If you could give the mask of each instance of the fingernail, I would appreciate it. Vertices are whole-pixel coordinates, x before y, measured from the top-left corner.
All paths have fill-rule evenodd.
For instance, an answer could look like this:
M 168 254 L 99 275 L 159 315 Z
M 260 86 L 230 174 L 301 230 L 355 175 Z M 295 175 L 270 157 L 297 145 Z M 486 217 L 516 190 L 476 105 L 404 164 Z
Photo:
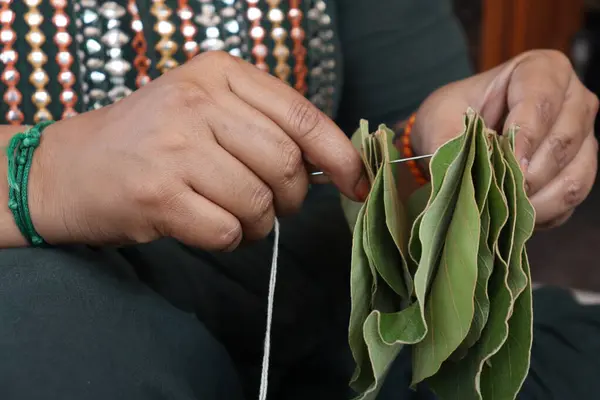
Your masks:
M 368 179 L 365 174 L 364 171 L 358 183 L 355 188 L 354 192 L 356 197 L 358 201 L 362 202 L 366 201 L 370 191 L 370 185 Z

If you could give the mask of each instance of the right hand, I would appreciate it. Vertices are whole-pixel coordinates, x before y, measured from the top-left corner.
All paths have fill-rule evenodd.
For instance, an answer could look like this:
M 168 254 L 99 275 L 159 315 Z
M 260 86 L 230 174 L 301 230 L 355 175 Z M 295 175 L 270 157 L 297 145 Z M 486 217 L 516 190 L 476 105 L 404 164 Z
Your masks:
M 275 215 L 284 215 L 298 211 L 305 197 L 309 182 L 305 161 L 326 172 L 333 183 L 347 196 L 362 201 L 368 192 L 368 181 L 364 175 L 361 159 L 349 140 L 334 123 L 288 85 L 245 62 L 223 53 L 211 52 L 199 56 L 142 88 L 116 104 L 57 123 L 47 128 L 34 158 L 30 181 L 30 204 L 33 223 L 40 234 L 50 243 L 122 244 L 147 242 L 162 237 L 173 237 L 189 245 L 211 250 L 232 250 L 243 240 L 256 240 L 264 237 L 272 230 Z

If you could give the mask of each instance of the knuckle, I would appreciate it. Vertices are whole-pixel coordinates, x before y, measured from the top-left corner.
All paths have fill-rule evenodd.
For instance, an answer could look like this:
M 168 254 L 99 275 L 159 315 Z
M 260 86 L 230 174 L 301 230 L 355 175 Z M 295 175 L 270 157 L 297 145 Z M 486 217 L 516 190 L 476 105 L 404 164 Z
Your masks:
M 585 198 L 586 194 L 586 190 L 584 186 L 581 181 L 571 178 L 567 178 L 565 181 L 565 185 L 564 202 L 568 209 L 573 208 L 581 204 Z
M 286 140 L 281 146 L 283 159 L 281 172 L 282 182 L 285 187 L 292 186 L 298 179 L 304 167 L 303 157 L 301 151 L 295 143 L 290 140 Z
M 301 97 L 293 101 L 289 111 L 287 119 L 295 133 L 301 137 L 306 137 L 317 132 L 323 121 L 323 117 L 320 111 L 315 107 L 306 99 Z
M 223 221 L 221 225 L 217 228 L 216 235 L 215 243 L 216 247 L 222 250 L 234 250 L 241 241 L 243 236 L 243 232 L 242 227 L 240 223 L 237 219 L 233 219 L 230 221 Z
M 552 122 L 555 114 L 554 105 L 551 95 L 542 92 L 538 94 L 536 104 L 536 112 L 539 119 L 544 126 L 549 126 Z
M 269 187 L 265 185 L 261 184 L 260 185 L 256 185 L 253 189 L 251 198 L 249 204 L 250 204 L 249 223 L 257 223 L 263 220 L 265 216 L 269 213 L 272 207 L 273 201 L 273 194 Z
M 166 175 L 154 177 L 154 179 L 138 179 L 129 185 L 130 190 L 134 199 L 134 204 L 139 204 L 143 209 L 158 210 L 163 210 L 172 206 L 177 201 L 177 191 L 173 189 L 175 185 L 174 180 L 168 178 Z
M 212 71 L 222 75 L 227 75 L 239 66 L 239 59 L 236 57 L 229 54 L 228 52 L 219 50 L 220 51 L 212 51 L 204 52 L 194 57 L 193 64 L 199 69 L 203 71 Z
M 204 89 L 199 85 L 184 81 L 177 81 L 164 86 L 163 90 L 160 94 L 162 102 L 171 109 L 177 112 L 185 112 L 196 111 L 201 108 L 215 104 L 209 92 Z
M 551 153 L 554 161 L 559 169 L 563 169 L 569 161 L 570 150 L 574 143 L 574 138 L 570 135 L 555 135 L 549 138 L 550 153 Z
M 543 50 L 533 50 L 534 53 L 547 58 L 552 63 L 553 67 L 566 68 L 571 68 L 571 62 L 568 56 L 564 53 L 558 50 L 552 49 L 545 49 Z
M 531 150 L 533 147 L 534 141 L 535 136 L 534 131 L 529 125 L 525 124 L 520 124 L 518 127 L 518 136 L 522 143 L 527 155 L 530 155 Z

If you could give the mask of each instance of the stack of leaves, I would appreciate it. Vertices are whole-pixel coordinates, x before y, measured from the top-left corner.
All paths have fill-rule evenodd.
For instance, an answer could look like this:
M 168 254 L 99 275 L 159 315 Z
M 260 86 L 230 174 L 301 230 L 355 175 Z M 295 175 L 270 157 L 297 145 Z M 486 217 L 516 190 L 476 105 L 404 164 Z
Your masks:
M 349 330 L 349 343 L 357 366 L 350 384 L 360 399 L 375 399 L 391 365 L 404 345 L 410 345 L 413 365 L 412 386 L 424 381 L 442 399 L 515 399 L 528 371 L 532 338 L 532 306 L 530 273 L 525 244 L 534 229 L 534 211 L 525 194 L 523 176 L 514 154 L 515 129 L 501 136 L 486 128 L 481 117 L 470 110 L 465 114 L 465 132 L 440 148 L 430 161 L 431 183 L 414 194 L 404 206 L 399 199 L 394 165 L 388 162 L 401 156 L 392 144 L 393 132 L 382 125 L 375 133 L 369 133 L 368 123 L 364 120 L 352 140 L 363 156 L 372 185 L 368 199 L 362 205 L 343 198 L 343 206 L 347 218 L 354 230 L 351 273 L 352 306 Z

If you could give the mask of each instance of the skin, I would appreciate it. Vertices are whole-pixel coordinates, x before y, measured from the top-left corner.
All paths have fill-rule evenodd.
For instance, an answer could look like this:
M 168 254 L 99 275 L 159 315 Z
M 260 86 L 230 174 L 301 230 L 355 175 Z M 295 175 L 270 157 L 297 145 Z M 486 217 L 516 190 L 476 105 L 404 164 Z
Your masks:
M 463 129 L 462 115 L 468 107 L 472 107 L 483 116 L 488 126 L 502 132 L 515 125 L 519 128 L 516 138 L 516 154 L 526 178 L 526 190 L 536 211 L 536 223 L 539 230 L 558 226 L 567 221 L 579 204 L 588 196 L 596 177 L 598 144 L 594 134 L 594 122 L 598 109 L 598 98 L 584 87 L 576 75 L 567 57 L 556 51 L 538 50 L 525 53 L 492 70 L 443 87 L 435 92 L 422 104 L 417 114 L 412 144 L 417 154 L 430 154 Z
M 337 126 L 289 86 L 227 53 L 211 52 L 200 56 L 156 80 L 116 104 L 49 126 L 34 157 L 29 186 L 31 216 L 37 231 L 50 243 L 124 244 L 148 242 L 164 236 L 173 237 L 186 244 L 210 250 L 233 250 L 243 241 L 259 240 L 270 232 L 275 216 L 299 211 L 309 184 L 307 169 L 318 168 L 347 196 L 358 201 L 364 200 L 369 189 L 359 155 Z M 521 126 L 516 151 L 524 169 L 540 227 L 561 224 L 587 195 L 595 178 L 597 163 L 593 121 L 599 101 L 579 83 L 567 59 L 555 52 L 529 52 L 491 71 L 445 86 L 431 95 L 420 107 L 412 136 L 414 150 L 420 154 L 431 153 L 462 129 L 462 115 L 469 105 L 482 112 L 488 123 L 501 129 L 515 122 Z M 26 244 L 15 226 L 8 208 L 0 210 L 0 248 L 22 246 Z M 0 128 L 0 144 L 6 144 L 19 127 Z M 6 180 L 0 180 L 0 198 L 7 198 Z M 0 176 L 6 175 L 6 160 L 0 163 Z

